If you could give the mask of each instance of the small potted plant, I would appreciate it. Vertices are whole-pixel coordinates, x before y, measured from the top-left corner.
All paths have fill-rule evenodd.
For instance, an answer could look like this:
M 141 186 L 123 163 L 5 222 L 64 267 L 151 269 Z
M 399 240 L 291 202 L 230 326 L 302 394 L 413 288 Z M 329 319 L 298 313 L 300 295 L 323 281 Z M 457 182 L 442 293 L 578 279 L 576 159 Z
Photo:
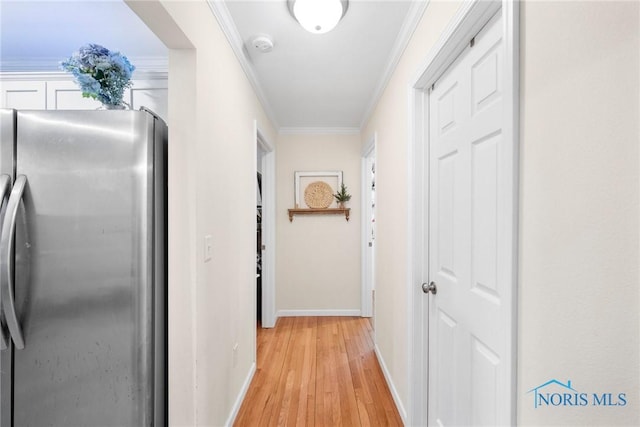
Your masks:
M 347 192 L 347 188 L 344 183 L 341 183 L 341 187 L 339 191 L 333 195 L 336 200 L 339 208 L 343 208 L 345 207 L 345 203 L 351 199 L 351 195 Z

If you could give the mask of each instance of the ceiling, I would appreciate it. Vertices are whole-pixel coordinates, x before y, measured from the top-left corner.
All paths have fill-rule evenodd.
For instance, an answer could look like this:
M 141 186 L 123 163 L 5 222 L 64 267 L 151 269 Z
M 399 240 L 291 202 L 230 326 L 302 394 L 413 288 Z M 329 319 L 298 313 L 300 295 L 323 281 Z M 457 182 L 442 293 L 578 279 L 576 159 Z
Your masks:
M 279 129 L 359 129 L 380 95 L 424 7 L 424 2 L 405 0 L 351 0 L 347 14 L 333 31 L 318 35 L 306 32 L 289 13 L 285 0 L 207 0 L 225 32 L 270 118 Z M 120 0 L 0 0 L 0 71 L 32 71 L 55 70 L 58 62 L 87 42 L 97 43 L 126 54 L 133 62 L 167 58 L 167 49 L 128 7 Z M 253 48 L 251 42 L 256 35 L 266 35 L 273 39 L 274 47 L 270 53 L 260 53 Z
M 289 13 L 285 1 L 262 1 L 226 0 L 225 4 L 238 36 L 237 42 L 245 44 L 241 55 L 249 63 L 275 122 L 282 128 L 359 128 L 380 93 L 395 59 L 404 47 L 403 30 L 406 22 L 414 18 L 416 2 L 397 0 L 352 0 L 345 16 L 333 31 L 323 34 L 312 34 L 303 29 Z M 262 53 L 252 47 L 251 39 L 260 34 L 268 35 L 273 41 L 274 47 L 270 53 Z

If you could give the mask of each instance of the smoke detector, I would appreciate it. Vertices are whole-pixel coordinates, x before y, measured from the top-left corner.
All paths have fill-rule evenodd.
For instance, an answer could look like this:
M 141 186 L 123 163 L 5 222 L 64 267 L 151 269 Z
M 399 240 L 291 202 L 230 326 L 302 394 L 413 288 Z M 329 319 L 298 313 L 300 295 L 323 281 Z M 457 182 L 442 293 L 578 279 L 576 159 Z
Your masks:
M 269 36 L 265 35 L 257 35 L 259 36 L 254 36 L 251 42 L 253 48 L 257 51 L 261 53 L 267 53 L 272 51 L 274 44 L 272 40 Z

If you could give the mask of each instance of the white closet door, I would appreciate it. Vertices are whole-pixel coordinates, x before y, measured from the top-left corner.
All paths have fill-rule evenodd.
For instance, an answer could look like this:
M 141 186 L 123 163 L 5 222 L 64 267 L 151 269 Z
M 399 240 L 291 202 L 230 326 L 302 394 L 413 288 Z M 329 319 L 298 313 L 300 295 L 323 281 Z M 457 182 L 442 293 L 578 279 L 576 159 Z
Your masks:
M 499 12 L 436 83 L 430 95 L 430 170 L 429 263 L 430 279 L 438 292 L 429 296 L 429 425 L 454 426 L 493 426 L 509 424 L 510 357 L 509 338 L 511 320 L 507 311 L 512 303 L 505 296 L 512 283 L 502 272 L 511 271 L 500 263 L 511 257 L 503 255 L 512 248 L 508 239 L 510 222 L 503 219 L 511 213 L 510 175 L 503 173 L 512 163 L 504 144 L 512 143 L 503 139 L 503 64 L 502 20 Z

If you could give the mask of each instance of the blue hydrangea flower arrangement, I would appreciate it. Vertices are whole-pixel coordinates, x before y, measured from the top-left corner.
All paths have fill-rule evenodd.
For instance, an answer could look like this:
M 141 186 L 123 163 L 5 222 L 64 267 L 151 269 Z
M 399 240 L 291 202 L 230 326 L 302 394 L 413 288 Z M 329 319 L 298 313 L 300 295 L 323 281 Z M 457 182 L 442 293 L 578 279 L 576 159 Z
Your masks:
M 73 74 L 75 82 L 81 87 L 83 97 L 96 99 L 106 105 L 122 105 L 124 90 L 132 86 L 131 78 L 134 67 L 125 56 L 117 52 L 113 52 L 99 44 L 87 44 L 82 47 L 70 57 L 60 63 L 60 68 Z

